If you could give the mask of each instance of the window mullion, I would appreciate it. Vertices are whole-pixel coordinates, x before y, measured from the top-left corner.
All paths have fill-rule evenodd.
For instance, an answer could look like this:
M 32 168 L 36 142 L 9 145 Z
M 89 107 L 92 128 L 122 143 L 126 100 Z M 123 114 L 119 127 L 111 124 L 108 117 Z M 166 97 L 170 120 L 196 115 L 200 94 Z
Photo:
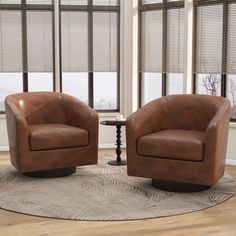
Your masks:
M 226 96 L 226 83 L 227 65 L 227 50 L 228 32 L 228 3 L 224 2 L 223 7 L 223 31 L 222 38 L 223 36 L 222 43 L 222 66 L 221 89 L 221 96 Z
M 22 34 L 22 51 L 23 75 L 23 90 L 24 92 L 28 92 L 28 57 L 27 53 L 28 49 L 27 44 L 27 21 L 26 4 L 26 0 L 22 0 L 21 2 L 22 6 L 21 12 Z
M 142 81 L 143 77 L 142 68 L 142 14 L 141 10 L 142 4 L 142 0 L 138 0 L 138 69 L 139 67 L 138 76 L 138 98 L 139 96 L 138 103 L 138 107 L 141 107 L 142 105 L 142 95 L 143 97 L 142 90 Z
M 61 38 L 60 31 L 60 1 L 54 1 L 52 2 L 53 6 L 52 22 L 52 26 L 53 45 L 53 90 L 57 92 L 61 92 L 62 88 L 62 82 L 61 84 L 62 79 L 61 68 L 61 61 L 60 57 L 61 51 L 60 42 Z
M 89 69 L 88 76 L 88 86 L 89 106 L 94 107 L 94 81 L 93 62 L 93 9 L 93 0 L 88 0 L 89 7 L 87 8 L 89 9 L 88 16 L 88 65 Z
M 166 71 L 167 59 L 166 52 L 167 54 L 167 8 L 166 6 L 167 0 L 164 0 L 163 3 L 164 3 L 163 12 L 163 22 L 162 29 L 163 33 L 162 44 L 162 96 L 165 96 L 167 93 L 167 75 Z
M 195 4 L 193 7 L 193 53 L 192 57 L 193 63 L 193 69 L 192 67 L 193 73 L 193 85 L 192 92 L 194 93 L 198 92 L 196 90 L 197 85 L 196 87 L 197 80 L 196 77 L 196 63 L 197 53 L 196 55 L 197 49 L 197 38 L 196 40 L 197 34 L 197 7 Z
M 117 35 L 117 108 L 119 112 L 120 110 L 120 74 L 121 76 L 120 69 L 120 43 L 121 45 L 120 38 L 121 33 L 120 35 L 121 28 L 120 25 L 120 0 L 117 0 L 117 4 L 119 7 L 119 11 L 117 13 L 117 32 L 118 30 Z

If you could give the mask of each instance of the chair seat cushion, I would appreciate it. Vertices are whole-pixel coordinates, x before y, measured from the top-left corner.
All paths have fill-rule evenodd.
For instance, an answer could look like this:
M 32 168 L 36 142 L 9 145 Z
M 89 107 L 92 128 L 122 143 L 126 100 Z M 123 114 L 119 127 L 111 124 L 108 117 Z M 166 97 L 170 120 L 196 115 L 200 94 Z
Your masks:
M 88 145 L 89 141 L 88 135 L 88 131 L 84 129 L 79 128 L 63 124 L 40 124 L 38 125 L 31 125 L 29 126 L 30 132 L 30 147 L 32 151 L 49 150 L 57 149 L 70 148 L 84 146 Z
M 183 160 L 196 161 L 200 161 L 203 159 L 204 145 L 204 141 L 205 133 L 200 131 L 186 130 L 165 130 L 163 131 L 157 132 L 143 136 L 138 139 L 137 147 L 137 151 L 139 155 L 145 156 L 167 158 L 172 159 Z

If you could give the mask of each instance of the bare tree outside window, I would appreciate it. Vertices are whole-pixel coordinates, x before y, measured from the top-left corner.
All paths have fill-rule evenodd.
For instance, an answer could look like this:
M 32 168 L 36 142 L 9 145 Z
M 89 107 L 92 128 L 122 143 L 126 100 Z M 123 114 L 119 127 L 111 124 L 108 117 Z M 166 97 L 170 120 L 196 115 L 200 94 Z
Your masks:
M 227 96 L 231 102 L 232 109 L 231 112 L 231 117 L 232 119 L 236 119 L 236 79 L 235 75 L 234 77 L 232 76 L 228 76 L 230 77 L 228 83 L 228 88 L 227 90 L 228 96 Z
M 197 77 L 197 93 L 200 94 L 212 95 L 216 96 L 220 96 L 221 86 L 221 76 L 218 74 L 198 74 Z
M 221 86 L 221 77 L 219 75 L 211 74 L 201 75 L 201 80 L 200 85 L 205 88 L 206 94 L 210 95 L 214 95 L 215 96 L 219 95 L 218 92 Z
M 197 76 L 198 81 L 197 86 L 198 84 L 198 93 L 201 94 L 212 95 L 216 96 L 220 96 L 221 94 L 221 75 L 217 74 L 201 74 Z M 230 100 L 232 109 L 231 114 L 231 119 L 236 119 L 236 76 L 234 75 L 227 75 L 227 98 Z

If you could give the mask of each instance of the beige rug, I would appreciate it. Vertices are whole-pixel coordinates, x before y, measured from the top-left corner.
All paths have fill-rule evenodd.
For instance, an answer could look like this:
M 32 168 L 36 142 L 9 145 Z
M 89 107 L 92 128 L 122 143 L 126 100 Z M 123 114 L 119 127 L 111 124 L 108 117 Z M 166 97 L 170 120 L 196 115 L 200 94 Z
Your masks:
M 127 176 L 125 166 L 120 167 L 107 165 L 107 161 L 115 157 L 103 156 L 100 160 L 99 165 L 95 166 L 79 167 L 74 175 L 68 177 L 51 179 L 39 179 L 27 177 L 17 173 L 12 167 L 0 168 L 0 207 L 4 209 L 20 213 L 53 218 L 64 219 L 100 221 L 111 220 L 128 220 L 152 218 L 176 215 L 205 209 L 219 204 L 233 196 L 236 190 L 236 184 L 232 177 L 226 174 L 217 185 L 208 190 L 197 193 L 174 193 L 162 191 L 152 187 L 149 179 L 130 177 Z

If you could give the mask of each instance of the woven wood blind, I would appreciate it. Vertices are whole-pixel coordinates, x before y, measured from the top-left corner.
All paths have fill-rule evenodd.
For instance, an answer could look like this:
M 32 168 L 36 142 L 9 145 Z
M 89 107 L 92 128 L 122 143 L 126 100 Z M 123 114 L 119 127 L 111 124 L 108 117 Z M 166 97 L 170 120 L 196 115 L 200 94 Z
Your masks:
M 163 14 L 162 10 L 157 10 L 159 11 L 151 11 L 143 12 L 142 15 L 142 33 L 141 37 L 142 47 L 141 45 L 142 50 L 141 55 L 142 53 L 142 71 L 145 72 L 162 72 L 162 14 Z
M 173 73 L 183 73 L 183 65 L 184 43 L 184 8 L 178 8 L 176 9 L 167 9 L 167 17 L 166 30 L 167 34 L 166 47 L 166 71 L 163 70 L 163 33 L 163 11 L 159 10 L 147 11 L 142 13 L 142 21 L 141 40 L 142 44 L 141 46 L 142 50 L 141 54 L 142 60 L 142 72 L 153 72 L 160 73 L 164 72 Z
M 74 12 L 61 12 L 61 28 L 62 62 L 62 68 L 63 72 L 88 72 L 88 12 Z
M 0 72 L 22 72 L 22 47 L 21 26 L 21 12 L 19 11 L 14 11 L 0 10 Z
M 223 6 L 222 4 L 216 5 L 202 6 L 197 8 L 197 20 L 196 24 L 197 29 L 196 42 L 196 61 L 195 72 L 197 73 L 210 74 L 214 74 L 221 73 L 222 67 L 222 45 L 223 23 Z
M 227 55 L 227 73 L 234 74 L 236 74 L 236 4 L 229 4 L 228 11 L 228 36 Z
M 183 7 L 178 9 L 171 9 L 167 11 L 167 47 L 166 51 L 167 61 L 167 72 L 170 73 L 183 73 L 184 47 L 184 11 Z
M 53 40 L 52 29 L 52 12 L 38 11 L 27 11 L 27 44 L 28 50 L 27 48 L 28 54 L 28 72 L 49 72 L 53 71 L 53 45 L 52 38 Z
M 116 72 L 117 70 L 117 17 L 117 13 L 111 13 L 97 12 L 93 14 L 93 65 L 94 69 L 92 69 L 96 72 Z

